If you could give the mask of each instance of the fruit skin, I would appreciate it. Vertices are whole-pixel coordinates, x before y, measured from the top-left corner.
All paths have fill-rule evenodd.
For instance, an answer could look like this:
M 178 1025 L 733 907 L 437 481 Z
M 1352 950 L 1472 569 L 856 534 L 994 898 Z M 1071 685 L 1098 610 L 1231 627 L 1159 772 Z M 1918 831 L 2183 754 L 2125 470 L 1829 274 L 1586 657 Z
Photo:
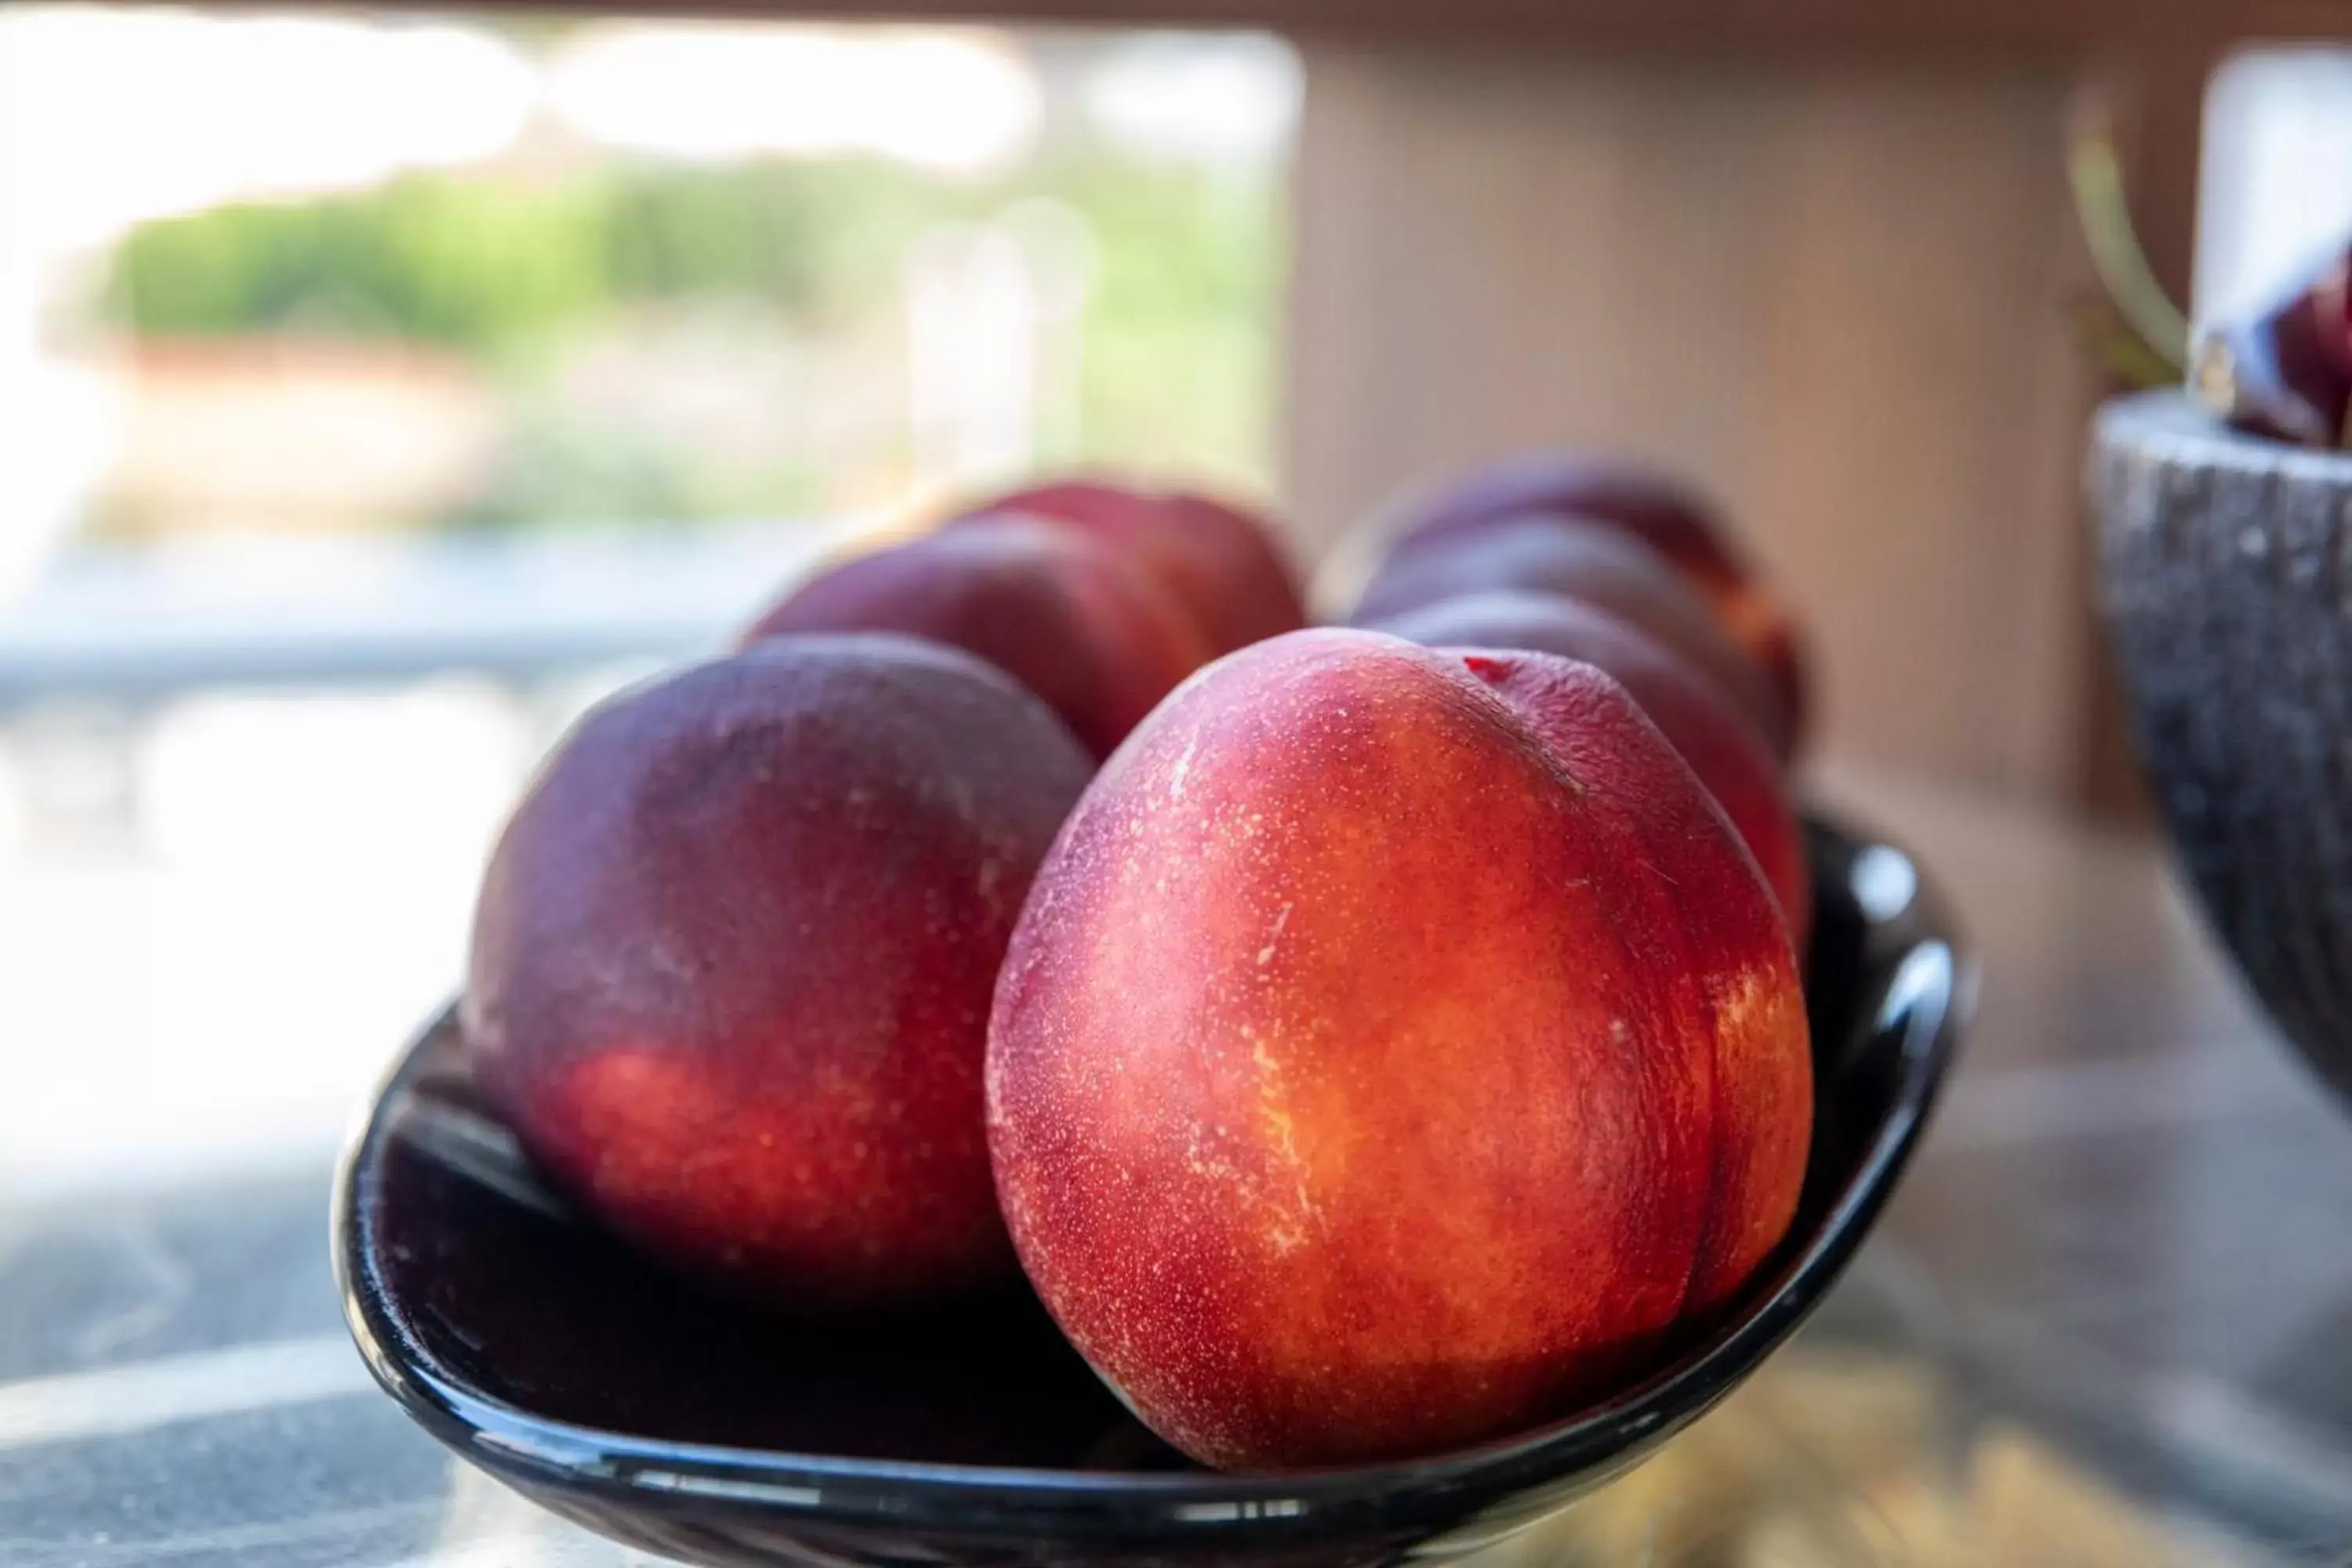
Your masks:
M 1685 1310 L 1705 1315 L 1726 1303 L 1786 1232 L 1801 1186 L 1810 1140 L 1811 1099 L 1810 1038 L 1800 980 L 1785 927 L 1773 925 L 1788 983 L 1763 999 L 1745 991 L 1739 950 L 1759 939 L 1748 890 L 1762 885 L 1752 858 L 1723 854 L 1727 819 L 1670 747 L 1629 744 L 1615 731 L 1629 700 L 1622 688 L 1590 666 L 1536 652 L 1473 652 L 1461 656 L 1473 673 L 1522 716 L 1580 784 L 1623 804 L 1628 802 L 1650 874 L 1666 879 L 1699 962 L 1695 969 L 1715 1026 L 1715 1128 L 1719 1156 L 1714 1171 L 1714 1201 Z M 1755 1005 L 1784 1010 L 1789 1029 L 1752 1032 L 1739 1015 Z M 1709 936 L 1721 941 L 1731 931 L 1743 942 L 1725 942 L 1710 959 Z
M 900 637 L 793 638 L 699 666 L 615 697 L 587 715 L 552 754 L 503 832 L 479 897 L 461 1019 L 488 1098 L 554 1182 L 639 1247 L 694 1272 L 777 1300 L 809 1305 L 896 1302 L 972 1286 L 1007 1273 L 1013 1261 L 993 1195 L 982 1123 L 985 1020 L 998 963 L 1035 868 L 1092 767 L 1078 743 L 1033 695 L 968 655 Z
M 1132 553 L 1187 606 L 1216 655 L 1304 626 L 1306 616 L 1297 575 L 1265 521 L 1236 506 L 1187 491 L 1143 492 L 1096 480 L 1068 479 L 1013 492 L 986 503 L 977 513 L 1016 512 L 1067 522 Z
M 1042 868 L 999 979 L 988 1054 L 989 1128 L 1001 1201 L 1028 1276 L 1075 1344 L 1150 1426 L 1193 1457 L 1225 1468 L 1283 1468 L 1399 1458 L 1483 1440 L 1552 1418 L 1637 1373 L 1688 1315 L 1718 1307 L 1786 1229 L 1801 1182 L 1811 1114 L 1806 1025 L 1790 947 L 1769 895 L 1714 803 L 1620 688 L 1591 668 L 1530 653 L 1558 681 L 1527 691 L 1508 659 L 1495 690 L 1464 661 L 1368 631 L 1294 633 L 1227 657 L 1172 697 L 1097 777 Z
M 1454 532 L 1417 537 L 1399 544 L 1367 584 L 1351 621 L 1358 625 L 1376 624 L 1403 611 L 1477 592 L 1512 589 L 1545 592 L 1578 599 L 1633 623 L 1686 658 L 1755 723 L 1778 757 L 1789 756 L 1795 739 L 1792 716 L 1762 670 L 1717 620 L 1706 601 L 1658 552 L 1623 531 L 1606 525 L 1535 515 L 1500 518 Z
M 1811 881 L 1802 833 L 1775 760 L 1760 735 L 1687 661 L 1633 625 L 1578 601 L 1539 593 L 1504 591 L 1472 595 L 1399 613 L 1374 627 L 1432 647 L 1532 650 L 1582 660 L 1620 682 L 1721 805 L 1774 891 L 1800 953 L 1807 946 L 1811 915 Z
M 993 514 L 833 566 L 788 593 L 745 633 L 742 643 L 802 633 L 896 632 L 957 647 L 1000 668 L 1040 696 L 1098 757 L 1108 753 L 1163 696 L 1212 655 L 1204 637 L 1185 609 L 1150 573 L 1120 552 L 1061 524 L 1013 514 Z
M 1636 536 L 1661 552 L 1703 593 L 1732 636 L 1763 668 L 1789 718 L 1791 737 L 1801 737 L 1810 707 L 1810 681 L 1801 627 L 1792 608 L 1763 581 L 1751 562 L 1732 544 L 1714 506 L 1692 490 L 1648 468 L 1575 452 L 1533 452 L 1486 466 L 1409 511 L 1400 536 L 1423 540 L 1467 534 L 1501 521 L 1535 514 L 1609 523 Z

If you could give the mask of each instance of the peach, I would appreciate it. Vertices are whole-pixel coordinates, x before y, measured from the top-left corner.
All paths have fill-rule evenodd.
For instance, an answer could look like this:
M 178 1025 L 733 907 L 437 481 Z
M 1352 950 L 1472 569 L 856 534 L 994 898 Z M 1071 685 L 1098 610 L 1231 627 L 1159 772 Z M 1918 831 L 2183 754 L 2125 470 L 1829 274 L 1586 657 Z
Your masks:
M 1280 1468 L 1402 1458 L 1482 1440 L 1559 1416 L 1642 1371 L 1683 1325 L 1724 1305 L 1777 1245 L 1795 1211 L 1811 1112 L 1806 1021 L 1790 946 L 1769 890 L 1706 789 L 1607 675 L 1548 655 L 1449 657 L 1378 633 L 1327 629 L 1277 637 L 1222 659 L 1157 710 L 1090 785 L 1040 871 L 998 982 L 988 1050 L 988 1123 L 1001 1203 L 1027 1274 L 1074 1344 L 1153 1429 L 1198 1459 L 1229 1468 Z
M 999 962 L 1037 863 L 1091 771 L 1081 747 L 1035 697 L 969 655 L 902 637 L 794 637 L 700 666 L 611 699 L 579 722 L 548 762 L 503 832 L 479 898 L 460 1017 L 488 1096 L 555 1184 L 644 1249 L 698 1274 L 787 1302 L 895 1302 L 978 1284 L 1010 1272 L 1013 1259 L 992 1193 L 981 1089 L 986 1016 Z
M 745 633 L 745 644 L 799 632 L 898 632 L 960 647 L 1000 668 L 1040 696 L 1097 756 L 1108 754 L 1146 712 L 1213 653 L 1193 619 L 1157 579 L 1120 552 L 1062 524 L 1011 514 L 994 514 L 834 566 L 787 594 Z
M 1190 609 L 1216 655 L 1302 626 L 1306 619 L 1297 576 L 1266 522 L 1236 506 L 1187 491 L 1144 492 L 1097 481 L 1073 479 L 1018 490 L 988 503 L 982 512 L 1014 511 L 1068 522 L 1130 552 Z
M 1600 524 L 1525 515 L 1500 519 L 1466 531 L 1422 535 L 1400 543 L 1367 584 L 1352 620 L 1360 625 L 1438 601 L 1487 590 L 1536 590 L 1574 597 L 1634 624 L 1684 657 L 1756 723 L 1778 756 L 1787 756 L 1793 741 L 1792 716 L 1763 672 L 1717 620 L 1705 599 L 1656 551 L 1625 532 Z
M 1802 994 L 1785 928 L 1774 925 L 1786 984 L 1772 999 L 1790 1028 L 1758 1027 L 1741 1015 L 1758 1000 L 1754 975 L 1767 967 L 1752 957 L 1758 936 L 1746 890 L 1759 884 L 1753 858 L 1723 853 L 1727 819 L 1668 747 L 1629 744 L 1619 732 L 1630 698 L 1622 687 L 1591 666 L 1534 651 L 1462 654 L 1466 668 L 1520 714 L 1579 784 L 1620 802 L 1631 802 L 1647 871 L 1670 884 L 1699 961 L 1686 974 L 1699 983 L 1715 1038 L 1713 1137 L 1726 1157 L 1712 1172 L 1710 1225 L 1703 1231 L 1685 1306 L 1687 1312 L 1706 1315 L 1728 1300 L 1785 1233 L 1801 1186 L 1811 1128 L 1811 1055 Z M 1720 904 L 1738 911 L 1724 923 Z
M 1404 531 L 1415 539 L 1469 533 L 1499 521 L 1538 514 L 1597 521 L 1622 528 L 1655 548 L 1700 589 L 1734 637 L 1765 670 L 1796 734 L 1801 733 L 1808 707 L 1809 686 L 1800 626 L 1792 610 L 1731 542 L 1714 508 L 1701 496 L 1650 469 L 1572 453 L 1539 452 L 1489 465 L 1413 510 Z
M 1375 626 L 1426 646 L 1531 650 L 1582 660 L 1604 671 L 1622 685 L 1721 805 L 1774 891 L 1800 952 L 1804 951 L 1811 916 L 1811 883 L 1803 837 L 1774 757 L 1749 723 L 1686 662 L 1638 626 L 1577 601 L 1546 594 L 1499 590 L 1399 612 Z

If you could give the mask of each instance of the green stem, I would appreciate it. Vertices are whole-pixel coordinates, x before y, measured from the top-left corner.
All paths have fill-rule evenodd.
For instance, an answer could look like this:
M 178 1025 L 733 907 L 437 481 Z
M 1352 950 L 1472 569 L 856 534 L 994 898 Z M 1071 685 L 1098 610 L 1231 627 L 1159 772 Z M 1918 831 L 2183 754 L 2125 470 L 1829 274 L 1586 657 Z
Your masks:
M 2168 368 L 2174 381 L 2186 374 L 2191 333 L 2189 321 L 2155 276 L 2135 231 L 2110 125 L 2104 114 L 2084 117 L 2070 134 L 2067 158 L 2070 184 L 2076 212 L 2096 273 L 2119 317 L 2155 362 Z

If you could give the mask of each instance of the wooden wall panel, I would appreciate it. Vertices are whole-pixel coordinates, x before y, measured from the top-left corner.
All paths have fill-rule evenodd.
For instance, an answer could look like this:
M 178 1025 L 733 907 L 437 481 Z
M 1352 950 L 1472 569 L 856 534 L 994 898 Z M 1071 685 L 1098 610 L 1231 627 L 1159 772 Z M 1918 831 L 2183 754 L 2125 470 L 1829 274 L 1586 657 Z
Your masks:
M 2192 40 L 2149 40 L 2131 53 L 2100 61 L 2084 88 L 2085 96 L 2111 115 L 2134 227 L 2158 283 L 2185 310 L 2190 302 L 2207 84 L 2218 61 L 2208 47 Z M 2117 668 L 2103 635 L 2087 639 L 2085 673 L 2091 702 L 2080 776 L 2080 800 L 2093 814 L 2113 820 L 2150 827 L 2157 820 L 2138 769 Z M 2087 525 L 2081 533 L 2085 575 L 2092 569 L 2093 547 Z M 2086 599 L 2084 613 L 2095 623 L 2095 610 Z
M 2063 66 L 1972 68 L 1311 48 L 1297 190 L 1289 486 L 1309 534 L 1324 540 L 1394 486 L 1529 443 L 1590 444 L 1674 464 L 1721 493 L 1816 626 L 1826 691 L 1824 750 L 1838 759 L 1909 766 L 2063 799 L 2079 789 L 2089 662 L 2075 503 L 2080 432 L 2098 386 L 2072 341 L 2063 306 L 2084 279 L 2060 153 L 2073 73 Z

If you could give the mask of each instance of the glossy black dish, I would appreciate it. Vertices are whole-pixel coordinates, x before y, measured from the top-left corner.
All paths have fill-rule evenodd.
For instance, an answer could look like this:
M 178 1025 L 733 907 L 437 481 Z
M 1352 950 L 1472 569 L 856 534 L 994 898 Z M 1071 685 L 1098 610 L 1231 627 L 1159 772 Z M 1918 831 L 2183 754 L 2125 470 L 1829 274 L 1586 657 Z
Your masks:
M 1364 1564 L 1458 1555 L 1559 1509 L 1625 1470 L 1731 1391 L 1816 1307 L 1869 1230 L 1919 1136 L 1967 1013 L 1967 975 L 1948 919 L 1910 858 L 1893 847 L 1817 823 L 1809 836 L 1820 893 L 1809 985 L 1817 1062 L 1817 1125 L 1809 1181 L 1790 1237 L 1726 1321 L 1656 1374 L 1593 1410 L 1502 1442 L 1410 1463 L 1275 1477 L 1230 1477 L 1200 1470 L 1153 1439 L 1091 1374 L 1024 1293 L 895 1319 L 793 1320 L 710 1297 L 640 1261 L 550 1194 L 474 1092 L 451 1018 L 430 1027 L 390 1077 L 339 1174 L 332 1239 L 349 1324 L 374 1375 L 419 1423 L 462 1456 L 544 1505 L 618 1540 L 695 1562 L 837 1564 Z

